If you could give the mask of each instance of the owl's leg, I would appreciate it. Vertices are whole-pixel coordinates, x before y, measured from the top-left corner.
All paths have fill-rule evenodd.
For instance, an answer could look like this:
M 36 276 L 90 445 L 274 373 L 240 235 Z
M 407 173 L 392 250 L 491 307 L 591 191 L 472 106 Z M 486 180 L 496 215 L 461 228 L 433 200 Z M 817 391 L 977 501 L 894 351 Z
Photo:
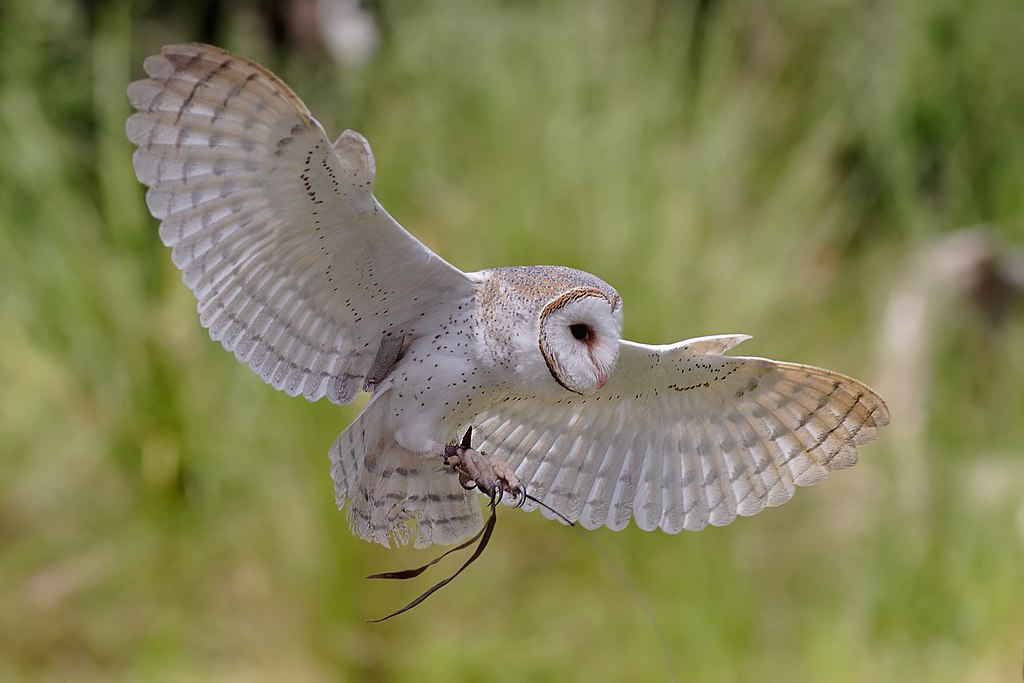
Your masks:
M 523 488 L 518 477 L 505 461 L 490 456 L 471 447 L 472 427 L 469 427 L 460 444 L 449 444 L 444 447 L 445 464 L 458 474 L 463 487 L 469 489 L 476 488 L 492 499 L 500 499 L 504 493 L 509 493 L 521 501 L 525 500 Z

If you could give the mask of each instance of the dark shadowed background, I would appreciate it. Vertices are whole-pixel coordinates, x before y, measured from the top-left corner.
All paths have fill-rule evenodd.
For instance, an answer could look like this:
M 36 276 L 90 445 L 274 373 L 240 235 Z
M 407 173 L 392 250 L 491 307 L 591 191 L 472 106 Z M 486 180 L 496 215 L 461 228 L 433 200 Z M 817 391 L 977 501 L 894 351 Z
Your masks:
M 639 588 L 664 633 L 680 681 L 1019 681 L 1024 647 L 1024 13 L 1020 0 L 865 2 L 854 0 L 439 2 L 316 0 L 164 3 L 119 1 L 4 0 L 0 16 L 0 680 L 408 680 L 656 680 L 668 677 L 657 634 L 616 574 L 575 532 L 537 515 L 503 508 L 492 545 L 472 570 L 411 613 L 379 626 L 363 623 L 397 608 L 430 582 L 381 586 L 361 577 L 423 562 L 433 553 L 388 550 L 354 539 L 334 504 L 326 451 L 359 408 L 307 403 L 272 391 L 207 336 L 143 200 L 124 133 L 127 82 L 142 76 L 142 59 L 169 42 L 205 39 L 263 62 L 292 85 L 334 136 L 347 126 L 365 133 L 376 152 L 380 201 L 412 232 L 460 268 L 555 262 L 589 270 L 616 286 L 625 300 L 627 337 L 657 343 L 708 333 L 751 333 L 739 352 L 823 365 L 868 381 L 890 401 L 892 424 L 853 468 L 799 494 L 786 506 L 699 533 L 590 533 Z

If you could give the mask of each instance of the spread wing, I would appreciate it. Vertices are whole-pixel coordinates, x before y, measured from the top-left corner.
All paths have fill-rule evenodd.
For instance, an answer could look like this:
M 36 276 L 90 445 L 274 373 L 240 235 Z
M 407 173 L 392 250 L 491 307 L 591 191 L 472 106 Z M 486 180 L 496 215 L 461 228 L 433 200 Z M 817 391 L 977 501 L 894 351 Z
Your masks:
M 691 339 L 671 346 L 649 346 L 622 341 L 618 370 L 602 390 L 590 396 L 569 396 L 553 403 L 534 398 L 511 398 L 476 417 L 473 432 L 484 439 L 477 447 L 508 462 L 525 484 L 529 493 L 584 527 L 622 529 L 632 515 L 643 530 L 659 528 L 671 533 L 731 523 L 737 514 L 748 516 L 791 499 L 796 485 L 811 485 L 856 462 L 856 446 L 873 440 L 890 418 L 884 401 L 868 387 L 844 375 L 813 367 L 758 358 L 723 356 L 725 351 L 749 337 L 732 335 Z
M 364 386 L 370 387 L 398 356 L 404 336 L 446 321 L 449 309 L 471 298 L 474 286 L 467 276 L 428 250 L 388 215 L 373 196 L 374 162 L 369 146 L 359 134 L 347 130 L 332 146 L 322 127 L 293 92 L 269 71 L 243 58 L 209 45 L 169 45 L 143 65 L 150 78 L 130 84 L 127 95 L 138 112 L 127 120 L 127 137 L 139 147 L 133 158 L 138 179 L 149 187 L 146 200 L 153 216 L 161 220 L 160 235 L 197 298 L 201 323 L 229 350 L 275 388 L 315 401 L 325 395 L 335 403 L 348 403 Z

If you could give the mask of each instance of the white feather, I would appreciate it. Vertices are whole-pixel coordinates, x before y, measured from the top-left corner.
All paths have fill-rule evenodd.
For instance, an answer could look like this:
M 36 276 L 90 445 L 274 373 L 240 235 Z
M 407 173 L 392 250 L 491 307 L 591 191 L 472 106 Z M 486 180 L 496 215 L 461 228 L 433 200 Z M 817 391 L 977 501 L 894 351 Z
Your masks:
M 740 334 L 692 339 L 672 345 L 648 346 L 623 341 L 616 373 L 604 389 L 589 396 L 567 396 L 554 403 L 541 399 L 502 402 L 475 417 L 475 431 L 484 439 L 480 448 L 511 463 L 527 487 L 527 491 L 563 514 L 589 528 L 604 525 L 620 529 L 631 511 L 642 529 L 658 527 L 671 533 L 730 523 L 737 515 L 747 516 L 790 499 L 796 485 L 809 485 L 854 462 L 856 446 L 870 441 L 889 420 L 888 408 L 879 396 L 858 381 L 828 370 L 758 358 L 721 356 L 723 352 L 748 337 Z M 532 435 L 527 441 L 510 438 L 509 424 Z M 555 436 L 568 429 L 574 440 L 568 448 Z
M 125 125 L 129 139 L 139 146 L 133 158 L 138 178 L 150 187 L 147 199 L 152 214 L 163 221 L 160 237 L 174 249 L 174 259 L 198 298 L 202 321 L 216 338 L 274 387 L 315 400 L 323 396 L 344 404 L 360 390 L 382 336 L 438 327 L 456 306 L 473 298 L 473 281 L 435 255 L 401 228 L 372 197 L 373 161 L 369 148 L 358 134 L 347 132 L 332 146 L 322 128 L 292 91 L 266 69 L 208 45 L 175 45 L 144 62 L 150 79 L 131 84 L 128 94 L 137 111 Z M 406 295 L 413 290 L 420 293 L 419 303 Z

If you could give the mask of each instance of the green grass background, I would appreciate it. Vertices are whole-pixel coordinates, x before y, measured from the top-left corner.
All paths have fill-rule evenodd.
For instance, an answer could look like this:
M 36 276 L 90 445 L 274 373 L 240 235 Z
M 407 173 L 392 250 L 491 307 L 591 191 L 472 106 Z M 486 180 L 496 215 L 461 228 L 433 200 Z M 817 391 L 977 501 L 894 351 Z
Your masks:
M 377 195 L 393 215 L 435 250 L 463 269 L 525 263 L 560 263 L 591 270 L 618 288 L 625 301 L 627 337 L 653 343 L 728 331 L 754 334 L 741 352 L 825 365 L 865 379 L 893 398 L 893 425 L 863 451 L 860 464 L 774 510 L 700 533 L 596 532 L 590 535 L 636 584 L 663 630 L 679 681 L 1019 681 L 1024 653 L 1024 322 L 1019 299 L 1000 326 L 989 325 L 955 279 L 933 274 L 932 245 L 956 230 L 982 225 L 1000 254 L 1024 243 L 1024 10 L 1018 0 L 797 1 L 383 2 L 384 41 L 364 67 L 334 67 L 321 53 L 271 48 L 253 3 L 226 6 L 218 43 L 264 62 L 290 83 L 334 134 L 349 126 L 370 138 L 378 162 Z M 411 613 L 379 626 L 363 623 L 403 604 L 423 586 L 370 584 L 363 575 L 418 563 L 431 554 L 388 550 L 353 539 L 333 501 L 326 449 L 359 408 L 293 400 L 270 389 L 205 335 L 134 178 L 122 125 L 129 112 L 124 88 L 161 44 L 198 38 L 189 13 L 156 13 L 156 3 L 5 0 L 0 18 L 0 680 L 399 680 L 663 680 L 669 677 L 656 632 L 614 572 L 577 534 L 537 515 L 503 509 L 491 547 L 470 571 Z M 907 288 L 928 303 L 925 323 L 893 336 L 885 332 L 890 302 Z

